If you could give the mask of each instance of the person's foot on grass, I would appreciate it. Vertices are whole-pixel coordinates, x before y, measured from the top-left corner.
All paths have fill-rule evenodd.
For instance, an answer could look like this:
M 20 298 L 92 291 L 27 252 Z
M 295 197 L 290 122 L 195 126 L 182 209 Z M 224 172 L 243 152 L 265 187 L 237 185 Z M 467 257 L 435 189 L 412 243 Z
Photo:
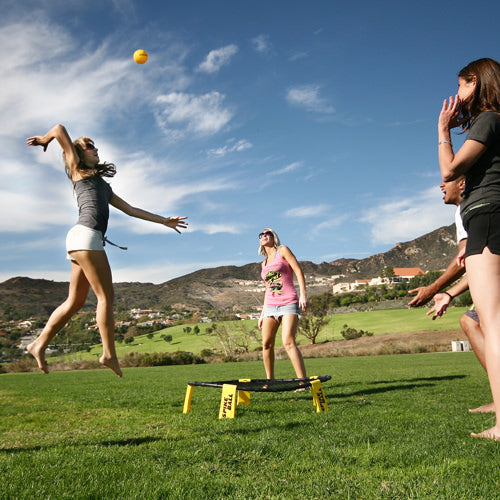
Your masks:
M 37 345 L 36 340 L 30 344 L 26 346 L 27 351 L 34 357 L 37 362 L 39 368 L 43 373 L 48 374 L 49 372 L 47 363 L 45 357 L 45 349 Z
M 306 386 L 303 382 L 298 385 L 303 386 L 305 387 L 300 387 L 294 390 L 296 391 L 293 391 L 297 393 L 299 392 L 303 392 L 305 391 L 310 387 Z
M 310 386 L 306 385 L 306 382 L 302 381 L 298 383 L 300 387 L 294 390 L 296 391 L 293 392 L 299 393 L 297 392 L 302 392 L 306 391 L 309 387 Z
M 123 374 L 120 368 L 118 359 L 116 357 L 112 358 L 107 358 L 103 355 L 99 360 L 100 363 L 105 366 L 111 369 L 112 370 L 121 378 Z
M 491 413 L 495 412 L 495 407 L 493 402 L 489 403 L 473 409 L 469 409 L 469 413 Z
M 471 433 L 471 437 L 478 438 L 488 439 L 496 441 L 500 441 L 500 429 L 496 426 L 479 433 Z

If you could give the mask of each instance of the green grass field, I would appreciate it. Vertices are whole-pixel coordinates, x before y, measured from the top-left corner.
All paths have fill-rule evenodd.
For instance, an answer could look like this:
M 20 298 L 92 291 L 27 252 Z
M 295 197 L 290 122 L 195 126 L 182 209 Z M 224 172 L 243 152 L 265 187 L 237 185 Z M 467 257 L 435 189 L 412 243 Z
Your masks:
M 425 330 L 438 330 L 459 329 L 459 318 L 467 308 L 453 307 L 439 320 L 433 321 L 424 313 L 428 310 L 423 308 L 413 309 L 379 310 L 357 313 L 345 313 L 332 315 L 330 322 L 323 330 L 317 341 L 342 339 L 340 332 L 345 323 L 354 328 L 372 332 L 376 335 L 391 333 L 406 333 Z M 183 331 L 185 326 L 189 326 L 193 328 L 195 324 L 171 327 L 154 333 L 153 339 L 148 339 L 145 335 L 139 336 L 130 344 L 117 344 L 118 357 L 122 357 L 131 352 L 145 353 L 160 352 L 174 352 L 180 350 L 191 352 L 198 354 L 204 349 L 209 349 L 213 347 L 220 348 L 215 338 L 210 336 L 205 333 L 210 324 L 199 324 L 200 334 L 189 334 Z M 100 345 L 92 348 L 91 353 L 83 352 L 69 355 L 65 358 L 82 360 L 97 359 L 103 353 Z M 244 321 L 235 321 L 225 323 L 231 325 L 245 325 L 249 328 L 257 323 L 254 319 Z M 173 338 L 173 342 L 166 342 L 161 338 L 161 334 L 170 334 Z M 305 344 L 309 342 L 304 336 L 298 336 L 298 343 Z M 260 347 L 259 342 L 253 342 L 252 347 L 256 349 Z M 281 347 L 281 338 L 278 334 L 277 347 Z
M 252 393 L 251 406 L 239 406 L 235 420 L 218 420 L 220 389 L 195 387 L 191 414 L 181 414 L 186 384 L 188 380 L 208 381 L 238 378 L 263 378 L 263 366 L 258 362 L 125 369 L 123 380 L 106 370 L 0 375 L 2 437 L 0 447 L 0 499 L 264 499 L 417 499 L 490 500 L 499 496 L 499 476 L 495 470 L 500 456 L 500 443 L 471 439 L 468 434 L 492 425 L 493 415 L 470 415 L 466 409 L 490 400 L 487 378 L 471 352 L 365 357 L 306 359 L 308 374 L 331 374 L 333 379 L 324 384 L 330 412 L 315 413 L 310 393 Z M 293 376 L 289 361 L 277 362 L 277 377 Z

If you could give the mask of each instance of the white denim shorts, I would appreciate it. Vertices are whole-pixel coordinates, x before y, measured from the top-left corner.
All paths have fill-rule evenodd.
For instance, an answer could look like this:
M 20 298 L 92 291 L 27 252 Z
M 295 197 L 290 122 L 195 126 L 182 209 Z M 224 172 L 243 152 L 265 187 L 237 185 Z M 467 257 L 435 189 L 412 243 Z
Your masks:
M 296 315 L 300 316 L 300 312 L 299 308 L 298 303 L 289 304 L 280 306 L 265 306 L 263 310 L 263 317 L 274 317 L 277 321 L 281 317 L 285 315 Z
M 104 246 L 103 237 L 101 231 L 95 230 L 79 224 L 77 224 L 68 231 L 66 239 L 66 243 L 67 259 L 72 260 L 72 258 L 69 252 L 79 250 L 91 250 L 104 251 Z

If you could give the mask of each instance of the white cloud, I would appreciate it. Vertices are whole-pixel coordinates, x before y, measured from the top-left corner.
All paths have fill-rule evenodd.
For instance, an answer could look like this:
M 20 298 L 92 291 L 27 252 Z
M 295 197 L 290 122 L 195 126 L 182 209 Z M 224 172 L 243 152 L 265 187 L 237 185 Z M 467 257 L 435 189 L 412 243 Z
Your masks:
M 374 244 L 392 244 L 410 240 L 434 230 L 440 227 L 450 225 L 455 221 L 453 217 L 456 207 L 452 206 L 447 209 L 444 208 L 439 188 L 434 187 L 402 200 L 396 200 L 373 207 L 362 216 L 361 220 L 371 225 L 371 236 Z
M 69 225 L 75 221 L 75 206 L 70 207 L 66 201 L 64 196 L 57 196 L 51 197 L 46 195 L 37 199 L 29 193 L 24 194 L 9 192 L 4 190 L 0 190 L 0 210 L 4 215 L 0 220 L 0 231 L 7 232 L 24 232 L 44 229 L 53 224 L 64 224 Z M 68 192 L 71 190 L 68 185 Z
M 319 204 L 321 205 L 303 206 L 297 207 L 287 210 L 284 215 L 288 217 L 298 217 L 302 218 L 319 216 L 324 214 L 330 210 L 330 206 L 323 204 Z
M 158 106 L 156 114 L 158 123 L 163 130 L 173 141 L 183 137 L 187 131 L 202 135 L 211 135 L 218 132 L 229 123 L 234 114 L 227 108 L 222 107 L 225 96 L 215 91 L 213 91 L 199 96 L 190 94 L 175 92 L 157 97 L 156 102 Z
M 252 39 L 251 42 L 255 50 L 260 53 L 266 53 L 270 51 L 272 46 L 269 40 L 269 35 L 261 34 Z
M 24 155 L 31 151 L 33 155 L 23 162 L 11 156 L 13 152 L 22 156 L 14 147 L 12 152 L 5 148 L 6 153 L 4 157 L 0 159 L 0 167 L 3 182 L 0 188 L 0 211 L 3 215 L 0 219 L 0 232 L 19 233 L 44 230 L 53 225 L 65 224 L 70 225 L 75 219 L 76 202 L 73 196 L 71 184 L 64 173 L 63 165 L 60 154 L 58 156 L 53 149 L 44 154 L 40 148 L 28 148 L 24 146 Z M 38 158 L 47 161 L 52 160 L 49 167 L 45 163 L 37 165 Z M 9 139 L 3 138 L 0 141 L 0 150 L 2 144 L 9 144 Z
M 334 217 L 326 220 L 314 226 L 312 233 L 313 235 L 320 234 L 325 230 L 329 230 L 333 228 L 338 227 L 343 224 L 347 220 L 349 220 L 349 215 L 346 214 L 342 215 L 337 215 Z
M 304 51 L 300 51 L 298 52 L 294 52 L 289 58 L 290 61 L 293 62 L 297 60 L 302 59 L 308 57 L 309 53 Z
M 36 11 L 22 22 L 0 27 L 0 43 L 7 56 L 2 63 L 2 90 L 0 94 L 0 116 L 4 123 L 2 134 L 19 140 L 19 136 L 42 134 L 53 124 L 62 123 L 67 126 L 70 134 L 97 134 L 108 128 L 111 119 L 115 130 L 121 122 L 126 123 L 130 114 L 138 114 L 136 110 L 149 112 L 160 87 L 163 93 L 174 90 L 183 91 L 191 81 L 182 64 L 186 49 L 181 42 L 172 41 L 164 52 L 157 54 L 155 63 L 142 68 L 134 62 L 131 53 L 124 57 L 117 55 L 117 40 L 105 37 L 98 46 L 82 46 L 74 35 L 59 25 L 48 21 L 43 11 Z
M 238 47 L 233 44 L 214 50 L 210 51 L 204 61 L 199 65 L 197 70 L 200 72 L 203 72 L 211 74 L 219 71 L 222 66 L 229 64 L 231 59 L 238 51 Z
M 331 114 L 335 112 L 334 107 L 325 99 L 320 96 L 320 86 L 311 84 L 312 85 L 305 85 L 292 87 L 287 90 L 286 99 L 292 105 L 303 108 L 311 112 L 326 114 Z
M 230 139 L 225 146 L 218 148 L 211 149 L 207 152 L 209 156 L 222 157 L 229 153 L 236 152 L 240 152 L 244 151 L 253 147 L 252 143 L 244 139 L 236 141 L 236 143 L 234 139 Z
M 269 175 L 282 175 L 296 170 L 302 166 L 304 164 L 301 162 L 294 162 L 282 168 L 271 172 L 270 173 Z
M 198 222 L 194 225 L 190 226 L 190 232 L 198 231 L 207 234 L 211 235 L 223 233 L 224 234 L 241 234 L 242 230 L 241 224 L 226 224 L 218 223 L 220 224 L 210 223 L 202 223 Z

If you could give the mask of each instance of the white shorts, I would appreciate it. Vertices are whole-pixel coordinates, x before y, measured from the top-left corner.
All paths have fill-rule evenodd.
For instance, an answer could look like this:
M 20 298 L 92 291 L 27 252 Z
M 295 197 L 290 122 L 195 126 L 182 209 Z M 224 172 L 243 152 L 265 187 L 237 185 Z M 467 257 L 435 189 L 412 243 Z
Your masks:
M 79 224 L 77 224 L 68 231 L 66 239 L 66 243 L 67 259 L 72 260 L 72 258 L 69 252 L 79 250 L 91 250 L 104 251 L 103 238 L 101 231 L 95 230 Z

